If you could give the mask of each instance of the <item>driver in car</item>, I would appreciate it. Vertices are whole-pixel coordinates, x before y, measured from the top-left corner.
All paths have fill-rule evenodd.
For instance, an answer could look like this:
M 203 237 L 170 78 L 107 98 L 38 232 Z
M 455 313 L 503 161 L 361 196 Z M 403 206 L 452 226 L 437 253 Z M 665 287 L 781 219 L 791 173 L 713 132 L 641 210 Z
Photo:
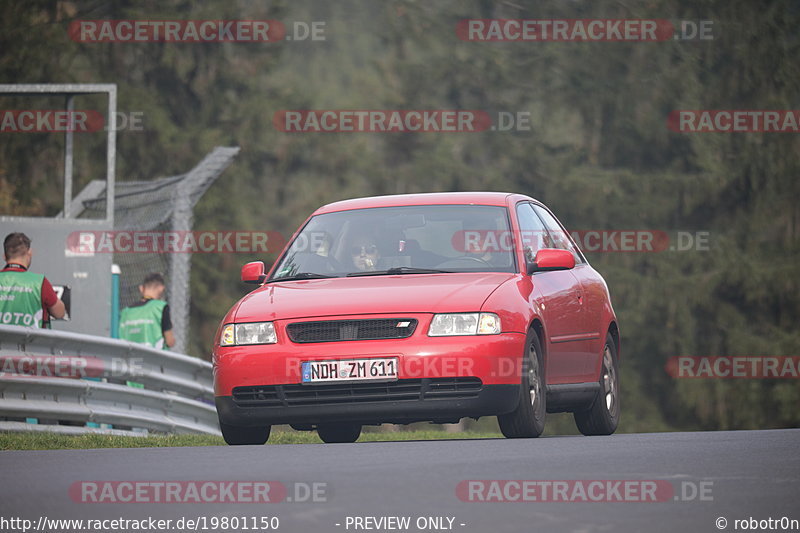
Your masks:
M 379 251 L 374 239 L 366 235 L 361 235 L 354 238 L 350 251 L 353 265 L 359 271 L 372 271 L 376 270 L 380 256 Z

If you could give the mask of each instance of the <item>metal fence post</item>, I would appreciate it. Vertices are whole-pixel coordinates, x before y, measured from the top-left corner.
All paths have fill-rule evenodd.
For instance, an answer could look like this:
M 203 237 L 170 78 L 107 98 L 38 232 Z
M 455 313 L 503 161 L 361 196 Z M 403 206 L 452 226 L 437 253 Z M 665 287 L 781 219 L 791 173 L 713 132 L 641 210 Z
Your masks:
M 111 307 L 111 338 L 119 338 L 120 303 L 120 280 L 121 270 L 118 264 L 112 264 L 111 268 L 112 280 Z

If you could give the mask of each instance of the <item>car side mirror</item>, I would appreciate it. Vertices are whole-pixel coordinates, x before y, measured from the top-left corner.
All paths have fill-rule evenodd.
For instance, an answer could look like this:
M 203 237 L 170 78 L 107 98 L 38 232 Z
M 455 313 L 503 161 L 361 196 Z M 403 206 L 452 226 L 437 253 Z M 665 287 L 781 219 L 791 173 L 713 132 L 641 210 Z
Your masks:
M 254 261 L 256 262 L 251 262 L 244 265 L 241 270 L 241 281 L 245 283 L 254 284 L 260 284 L 266 279 L 265 266 L 262 261 Z
M 531 275 L 536 272 L 564 270 L 568 270 L 574 268 L 575 264 L 575 259 L 572 253 L 568 250 L 554 249 L 539 249 L 533 261 L 527 263 L 527 274 Z

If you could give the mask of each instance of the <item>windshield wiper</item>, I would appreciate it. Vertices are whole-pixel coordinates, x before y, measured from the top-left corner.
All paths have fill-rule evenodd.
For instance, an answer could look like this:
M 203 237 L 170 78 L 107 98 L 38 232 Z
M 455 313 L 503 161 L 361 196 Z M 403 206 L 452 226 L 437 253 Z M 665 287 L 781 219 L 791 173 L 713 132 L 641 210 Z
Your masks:
M 268 280 L 264 283 L 268 283 L 284 281 L 302 280 L 309 279 L 324 279 L 336 277 L 337 276 L 333 276 L 307 272 L 303 272 L 296 274 L 275 278 Z
M 437 269 L 418 268 L 401 266 L 402 267 L 396 267 L 380 271 L 373 271 L 355 272 L 347 274 L 348 277 L 371 276 L 405 274 L 419 274 L 442 273 L 452 273 L 452 271 Z

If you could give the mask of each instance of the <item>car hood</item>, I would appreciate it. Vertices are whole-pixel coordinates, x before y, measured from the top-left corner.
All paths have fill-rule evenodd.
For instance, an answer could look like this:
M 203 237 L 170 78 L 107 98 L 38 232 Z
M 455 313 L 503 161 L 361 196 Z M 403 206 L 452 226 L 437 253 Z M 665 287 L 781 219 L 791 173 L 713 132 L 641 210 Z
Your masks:
M 465 312 L 478 311 L 491 293 L 502 284 L 516 275 L 511 273 L 456 273 L 452 274 L 424 274 L 318 279 L 270 283 L 252 292 L 241 300 L 235 314 L 236 322 L 258 321 L 359 314 Z

